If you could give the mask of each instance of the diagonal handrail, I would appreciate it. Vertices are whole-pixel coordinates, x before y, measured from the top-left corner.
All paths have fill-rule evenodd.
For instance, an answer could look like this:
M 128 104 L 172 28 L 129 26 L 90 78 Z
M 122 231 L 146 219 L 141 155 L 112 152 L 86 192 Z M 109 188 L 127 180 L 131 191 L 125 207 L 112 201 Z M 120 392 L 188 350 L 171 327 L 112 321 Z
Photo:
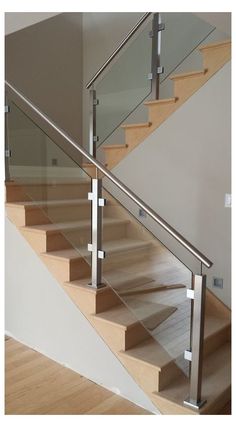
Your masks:
M 184 247 L 202 263 L 209 268 L 214 264 L 210 260 L 195 247 L 176 230 L 169 224 L 131 190 L 97 160 L 92 156 L 83 148 L 76 143 L 74 139 L 69 136 L 66 132 L 61 129 L 28 99 L 16 89 L 13 85 L 6 81 L 5 82 L 6 87 L 19 99 L 33 111 L 40 118 L 54 130 L 54 131 L 70 144 L 63 144 L 63 150 L 66 152 L 70 151 L 70 147 L 72 147 L 82 155 L 110 180 L 132 200 L 152 218 Z
M 116 56 L 120 51 L 132 37 L 141 26 L 151 14 L 153 12 L 146 12 L 140 19 L 130 31 L 109 57 L 105 62 L 99 69 L 92 78 L 86 85 L 86 88 L 89 89 L 97 79 L 111 62 Z

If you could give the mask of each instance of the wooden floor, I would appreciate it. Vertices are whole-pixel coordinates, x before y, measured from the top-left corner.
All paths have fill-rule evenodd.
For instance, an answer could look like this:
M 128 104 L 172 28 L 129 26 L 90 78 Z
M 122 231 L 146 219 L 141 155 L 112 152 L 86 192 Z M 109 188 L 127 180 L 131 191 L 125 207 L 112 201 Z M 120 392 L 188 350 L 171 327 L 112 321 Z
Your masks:
M 149 412 L 118 396 L 69 369 L 64 367 L 33 350 L 10 338 L 5 339 L 5 392 L 6 396 L 5 401 L 5 412 L 7 415 L 26 414 L 36 415 L 51 414 L 70 414 L 113 415 L 148 415 Z

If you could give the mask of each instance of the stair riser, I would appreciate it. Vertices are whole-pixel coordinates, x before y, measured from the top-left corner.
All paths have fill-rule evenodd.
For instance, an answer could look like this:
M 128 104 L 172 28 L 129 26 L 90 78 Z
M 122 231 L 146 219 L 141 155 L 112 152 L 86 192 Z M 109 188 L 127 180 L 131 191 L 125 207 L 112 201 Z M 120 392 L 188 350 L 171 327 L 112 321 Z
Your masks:
M 7 186 L 6 189 L 6 202 L 37 200 L 59 200 L 70 199 L 87 198 L 88 193 L 90 190 L 90 185 L 86 183 L 87 184 L 66 184 L 44 185 L 27 185 L 21 186 L 17 185 Z
M 64 235 L 72 245 L 79 246 L 85 246 L 89 243 L 91 243 L 91 228 L 89 227 L 84 228 L 86 229 L 74 230 L 66 231 L 63 233 Z M 106 241 L 117 240 L 125 237 L 126 235 L 126 224 L 113 224 L 111 225 L 107 225 L 103 226 L 102 241 Z
M 97 314 L 120 304 L 121 304 L 121 300 L 117 296 L 112 290 L 108 288 L 105 292 L 95 294 L 97 293 L 88 292 L 74 286 L 69 285 L 64 283 L 64 288 L 69 296 L 73 301 L 84 313 L 89 314 Z
M 97 318 L 92 318 L 92 322 L 95 327 L 102 335 L 105 340 L 112 349 L 116 351 L 123 351 L 127 350 L 142 341 L 150 337 L 149 333 L 146 330 L 139 322 L 133 327 L 126 330 L 114 324 L 101 320 Z
M 86 277 L 89 277 L 90 272 L 90 268 L 86 262 L 82 259 L 78 259 L 70 261 L 56 259 L 45 256 L 42 256 L 42 259 L 50 271 L 56 278 L 60 283 L 68 282 Z
M 204 340 L 204 357 L 208 356 L 210 354 L 215 352 L 219 347 L 225 343 L 225 342 L 230 341 L 230 325 L 222 329 L 213 335 Z
M 196 76 L 192 77 L 188 77 L 180 79 L 174 81 L 174 96 L 179 98 L 177 99 L 179 99 L 181 103 L 185 101 L 187 99 L 195 92 L 206 82 L 208 78 L 207 73 L 204 75 Z
M 157 127 L 167 119 L 178 107 L 178 102 L 175 102 L 175 103 L 155 105 L 149 105 L 148 108 L 149 120 L 152 124 L 153 126 Z
M 50 222 L 48 218 L 45 214 L 41 209 L 36 209 L 28 211 L 23 208 L 14 207 L 9 205 L 6 209 L 8 218 L 17 226 L 19 227 L 24 226 L 28 226 L 40 224 L 47 224 Z
M 22 227 L 22 233 L 23 235 L 35 251 L 39 253 L 43 253 L 57 250 L 68 249 L 72 247 L 71 243 L 60 233 L 56 233 L 52 234 L 41 233 L 25 230 Z
M 151 126 L 147 128 L 131 128 L 125 129 L 125 143 L 130 147 L 128 148 L 135 146 L 142 141 L 150 134 L 153 129 L 151 131 L 152 126 Z
M 158 369 L 150 366 L 145 365 L 145 364 L 140 361 L 136 362 L 122 355 L 121 354 L 121 359 L 125 366 L 128 370 L 131 375 L 135 378 L 140 387 L 143 387 L 147 392 L 151 393 L 155 390 L 158 390 L 159 386 L 159 373 Z
M 203 58 L 203 64 L 204 68 L 208 69 L 211 74 L 216 70 L 219 69 L 227 62 L 231 59 L 231 44 L 226 44 L 228 45 L 208 49 L 204 49 L 201 51 Z

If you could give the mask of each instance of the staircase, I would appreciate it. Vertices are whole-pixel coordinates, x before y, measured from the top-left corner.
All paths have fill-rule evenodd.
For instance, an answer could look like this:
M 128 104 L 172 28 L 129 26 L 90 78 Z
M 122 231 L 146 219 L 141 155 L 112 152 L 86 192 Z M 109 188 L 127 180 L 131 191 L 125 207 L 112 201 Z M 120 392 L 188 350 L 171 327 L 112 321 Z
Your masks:
M 31 153 L 25 152 L 27 161 L 19 164 L 19 140 L 13 125 L 9 138 L 13 153 L 13 159 L 8 166 L 10 175 L 6 181 L 6 207 L 7 215 L 74 303 L 87 319 L 136 382 L 144 391 L 162 414 L 184 414 L 189 415 L 218 414 L 231 399 L 231 312 L 210 290 L 206 288 L 206 296 L 200 308 L 199 324 L 205 327 L 199 335 L 203 342 L 198 345 L 203 350 L 202 400 L 207 402 L 198 409 L 186 405 L 192 384 L 189 360 L 183 355 L 191 346 L 196 303 L 189 299 L 196 290 L 194 279 L 195 275 L 150 232 L 103 186 L 101 195 L 97 195 L 96 216 L 94 212 L 94 194 L 90 193 L 92 181 L 101 182 L 104 175 L 111 180 L 160 225 L 184 246 L 208 268 L 212 263 L 121 183 L 110 171 L 141 143 L 230 60 L 230 41 L 223 41 L 199 47 L 203 58 L 203 70 L 173 75 L 169 78 L 174 84 L 173 98 L 150 100 L 143 103 L 148 109 L 148 122 L 121 125 L 125 133 L 125 144 L 102 145 L 105 156 L 105 167 L 78 145 L 7 82 L 7 88 L 14 104 L 13 111 L 17 118 L 16 123 L 23 123 L 23 131 L 28 119 L 30 130 L 34 127 L 42 133 L 40 142 L 32 141 Z M 94 259 L 88 250 L 89 243 L 94 253 L 94 233 L 99 240 L 95 270 L 99 271 L 99 258 L 104 258 L 102 262 L 102 280 L 95 286 L 90 286 L 94 276 Z M 61 158 L 62 164 L 69 165 L 72 171 L 69 177 L 59 173 L 48 164 L 47 151 Z M 41 144 L 42 159 L 34 158 L 34 147 Z M 36 170 L 40 165 L 40 173 L 31 176 L 32 167 Z M 102 220 L 98 213 L 103 205 Z M 201 269 L 202 289 L 204 283 Z
M 149 283 L 157 286 L 161 283 L 170 284 L 176 281 L 188 287 L 189 273 L 185 267 L 145 230 L 140 231 L 140 227 L 128 213 L 120 212 L 115 199 L 105 192 L 107 203 L 103 225 L 104 246 L 108 256 L 104 265 L 104 279 L 108 284 L 98 290 L 88 286 L 91 274 L 86 245 L 90 238 L 88 230 L 90 216 L 89 201 L 85 198 L 90 188 L 90 180 L 82 179 L 64 183 L 60 181 L 51 183 L 47 182 L 22 183 L 6 182 L 6 206 L 8 218 L 13 222 L 59 283 L 139 385 L 163 414 L 196 414 L 196 412 L 184 406 L 183 402 L 188 394 L 188 379 L 182 369 L 177 365 L 178 353 L 171 357 L 171 352 L 166 350 L 167 346 L 151 336 L 147 327 L 154 319 L 154 327 L 162 323 L 163 311 L 158 311 L 155 303 L 140 299 L 140 295 L 132 295 L 134 291 L 146 290 Z M 208 289 L 207 293 L 204 338 L 204 358 L 203 395 L 208 401 L 198 413 L 217 414 L 230 399 L 230 311 Z M 162 301 L 169 297 L 169 289 L 161 292 Z M 178 294 L 186 291 L 185 287 L 170 292 Z M 155 301 L 155 293 L 151 292 L 152 300 Z M 42 194 L 48 197 L 42 200 Z M 34 201 L 28 199 L 34 195 Z M 141 309 L 138 315 L 139 302 Z M 49 221 L 53 216 L 54 222 Z

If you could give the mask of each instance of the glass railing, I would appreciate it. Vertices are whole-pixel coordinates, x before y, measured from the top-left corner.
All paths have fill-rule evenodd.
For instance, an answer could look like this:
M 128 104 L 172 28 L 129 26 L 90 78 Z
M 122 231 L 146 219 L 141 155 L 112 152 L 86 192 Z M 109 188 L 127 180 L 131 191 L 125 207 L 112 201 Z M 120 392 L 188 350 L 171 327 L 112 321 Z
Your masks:
M 96 97 L 99 103 L 96 107 L 96 124 L 97 148 L 105 142 L 111 144 L 119 144 L 124 143 L 124 137 L 119 127 L 124 123 L 147 121 L 147 109 L 143 108 L 143 102 L 148 96 L 151 100 L 151 81 L 149 78 L 151 72 L 152 54 L 152 38 L 149 36 L 152 29 L 152 18 L 150 17 L 148 21 L 143 24 L 143 28 L 135 35 L 129 43 L 113 61 L 111 65 L 103 73 L 103 77 L 99 77 L 94 83 L 93 89 L 96 90 Z M 167 86 L 166 84 L 168 76 L 175 70 L 195 51 L 198 56 L 197 47 L 214 31 L 214 27 L 202 20 L 192 13 L 161 13 L 161 21 L 165 24 L 165 28 L 161 33 L 161 44 L 160 65 L 164 68 L 164 72 L 160 76 L 160 97 L 171 97 L 172 87 L 171 81 Z M 192 62 L 196 63 L 196 59 Z
M 103 208 L 102 221 L 102 249 L 105 253 L 105 258 L 102 263 L 102 282 L 113 289 L 121 303 L 117 308 L 119 321 L 128 327 L 139 325 L 140 336 L 137 335 L 130 351 L 143 344 L 151 346 L 154 365 L 164 367 L 171 363 L 175 367 L 177 376 L 181 371 L 188 382 L 189 366 L 184 357 L 184 351 L 190 347 L 190 303 L 186 296 L 186 289 L 191 289 L 191 272 L 159 241 L 115 198 L 103 187 L 102 194 L 107 202 Z M 16 206 L 24 205 L 31 214 L 26 216 L 23 232 L 37 250 L 48 257 L 60 258 L 73 260 L 74 266 L 70 274 L 69 282 L 89 284 L 91 280 L 91 254 L 88 250 L 88 245 L 91 241 L 91 231 L 92 227 L 91 208 L 87 193 L 91 191 L 91 179 L 83 169 L 82 162 L 74 161 L 32 120 L 13 102 L 8 101 L 10 108 L 8 115 L 8 141 L 11 154 L 9 165 L 11 184 L 17 187 L 17 193 L 11 202 Z M 32 233 L 39 237 L 41 232 L 47 234 L 46 245 L 39 238 L 33 244 Z
M 104 285 L 112 289 L 117 297 L 117 306 L 108 307 L 98 316 L 108 318 L 110 309 L 117 322 L 127 329 L 136 331 L 125 350 L 131 353 L 131 357 L 141 353 L 143 345 L 150 349 L 150 362 L 156 368 L 171 369 L 172 375 L 181 376 L 188 389 L 189 381 L 189 363 L 184 356 L 185 350 L 191 349 L 192 304 L 186 293 L 192 289 L 194 276 L 189 269 L 140 222 L 133 216 L 129 207 L 130 199 L 149 216 L 154 222 L 165 230 L 193 255 L 209 267 L 212 263 L 118 180 L 98 162 L 93 160 L 97 170 L 97 178 L 92 181 L 83 166 L 84 161 L 92 158 L 67 135 L 12 87 L 8 99 L 10 110 L 8 114 L 7 126 L 8 146 L 12 156 L 7 158 L 10 178 L 8 189 L 8 202 L 25 209 L 24 224 L 20 223 L 22 216 L 17 217 L 18 225 L 23 226 L 22 231 L 34 248 L 46 258 L 53 257 L 55 275 L 59 274 L 62 282 L 72 282 L 76 286 L 88 286 L 98 274 L 98 262 L 102 267 L 102 280 L 93 286 Z M 124 203 L 119 201 L 118 193 L 114 198 L 112 188 L 107 187 L 108 180 L 125 195 Z M 67 261 L 69 265 L 69 274 L 61 275 L 60 260 Z M 103 185 L 101 195 L 93 193 L 98 182 Z M 72 155 L 71 146 L 75 148 L 76 156 Z M 195 357 L 198 371 L 198 353 Z M 101 196 L 107 200 L 104 206 Z M 201 275 L 201 266 L 196 273 Z M 102 210 L 101 222 L 98 217 Z M 99 246 L 94 245 L 99 241 Z

